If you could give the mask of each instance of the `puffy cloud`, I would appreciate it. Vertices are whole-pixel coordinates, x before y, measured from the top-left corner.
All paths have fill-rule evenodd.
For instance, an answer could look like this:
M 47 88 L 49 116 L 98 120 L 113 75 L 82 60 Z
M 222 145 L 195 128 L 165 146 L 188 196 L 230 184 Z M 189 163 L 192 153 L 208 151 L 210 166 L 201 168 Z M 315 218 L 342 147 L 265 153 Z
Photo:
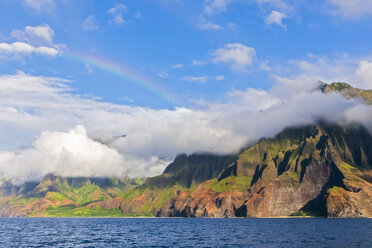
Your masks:
M 225 141 L 230 133 L 209 127 L 208 121 L 209 115 L 203 112 L 182 108 L 178 108 L 174 110 L 157 110 L 103 103 L 73 95 L 68 93 L 71 89 L 58 79 L 31 76 L 21 73 L 0 77 L 0 135 L 4 142 L 1 146 L 10 152 L 3 152 L 7 158 L 12 149 L 9 147 L 24 147 L 38 133 L 47 130 L 58 133 L 58 137 L 65 133 L 64 130 L 69 129 L 78 124 L 82 124 L 87 128 L 90 139 L 106 144 L 111 149 L 117 149 L 123 158 L 120 169 L 115 172 L 119 175 L 123 172 L 122 166 L 131 175 L 139 176 L 159 174 L 176 154 L 180 152 L 191 152 L 195 150 L 224 150 Z M 76 173 L 72 170 L 80 164 L 72 160 L 65 160 L 65 166 L 58 169 L 52 166 L 50 170 L 38 169 L 39 160 L 26 159 L 33 165 L 26 164 L 33 172 L 26 170 L 30 180 L 42 172 L 53 172 L 65 175 L 86 175 L 78 167 Z M 7 175 L 17 175 L 12 172 L 14 160 L 8 161 L 0 174 Z M 38 154 L 48 151 L 39 148 L 34 142 L 33 152 L 29 153 L 28 149 L 19 151 L 20 154 Z M 124 138 L 119 138 L 124 134 L 128 135 Z M 117 168 L 117 161 L 112 168 Z M 212 147 L 218 143 L 218 147 Z M 203 141 L 199 138 L 203 136 Z
M 88 16 L 84 21 L 83 24 L 83 29 L 86 30 L 97 30 L 99 28 L 95 21 L 95 16 L 93 15 Z
M 372 62 L 366 61 L 367 60 L 363 60 L 359 62 L 359 63 L 355 73 L 356 74 L 356 78 L 357 86 L 361 88 L 368 89 L 372 89 Z
M 372 106 L 368 105 L 370 106 L 360 104 L 346 110 L 345 113 L 345 121 L 348 123 L 352 123 L 356 122 L 361 124 L 365 126 L 370 128 L 370 131 L 372 131 L 371 128 L 372 108 Z
M 54 0 L 24 0 L 24 2 L 27 6 L 31 8 L 37 12 L 46 11 L 46 12 L 50 12 L 54 9 L 55 5 L 55 4 Z
M 126 24 L 126 20 L 123 18 L 123 14 L 127 9 L 127 7 L 123 4 L 117 4 L 116 6 L 108 10 L 107 13 L 111 15 L 112 17 L 108 22 L 112 24 L 118 25 L 119 26 L 125 24 Z
M 227 10 L 227 6 L 233 2 L 235 0 L 205 0 L 204 2 L 205 6 L 203 11 L 200 15 L 199 21 L 196 25 L 198 29 L 203 30 L 207 30 L 214 31 L 219 30 L 223 27 L 222 26 L 215 23 L 210 20 L 211 16 L 211 15 L 226 11 Z
M 339 15 L 345 18 L 350 19 L 359 18 L 368 15 L 372 15 L 372 1 L 368 0 L 327 0 L 328 6 L 330 6 L 330 10 L 335 14 Z
M 21 57 L 25 55 L 29 56 L 33 54 L 44 55 L 44 56 L 53 57 L 57 56 L 58 52 L 55 48 L 42 46 L 38 47 L 34 47 L 26 43 L 22 42 L 15 42 L 10 44 L 6 43 L 0 43 L 0 57 L 15 58 Z
M 19 59 L 25 56 L 30 56 L 34 54 L 39 55 L 50 57 L 55 57 L 63 50 L 64 46 L 63 44 L 54 44 L 53 39 L 55 34 L 53 30 L 48 24 L 43 24 L 38 26 L 26 26 L 24 31 L 20 30 L 13 30 L 10 35 L 17 40 L 17 42 L 9 43 L 0 43 L 0 57 L 5 58 Z
M 230 92 L 219 102 L 202 102 L 194 108 L 156 109 L 114 104 L 73 94 L 72 88 L 64 81 L 58 78 L 36 77 L 19 72 L 14 75 L 0 75 L 0 150 L 0 175 L 20 181 L 40 178 L 46 173 L 55 173 L 68 176 L 118 176 L 124 173 L 134 176 L 147 176 L 159 174 L 177 154 L 183 152 L 190 153 L 200 151 L 223 153 L 235 152 L 248 142 L 252 142 L 262 137 L 273 136 L 289 125 L 303 125 L 312 123 L 321 117 L 331 121 L 359 121 L 371 128 L 372 108 L 367 108 L 357 99 L 348 100 L 337 94 L 325 95 L 316 90 L 317 84 L 310 78 L 303 77 L 290 79 L 277 77 L 278 84 L 269 91 L 255 89 L 237 90 Z M 364 118 L 359 117 L 362 110 Z
M 274 24 L 278 25 L 284 28 L 286 28 L 286 26 L 282 23 L 283 19 L 287 17 L 288 16 L 284 13 L 277 11 L 273 10 L 265 19 L 265 23 L 269 25 Z
M 200 16 L 197 26 L 200 30 L 217 30 L 221 29 L 224 25 L 220 25 L 216 24 L 210 20 L 214 14 L 228 11 L 228 6 L 235 2 L 242 4 L 257 5 L 262 13 L 264 13 L 265 19 L 265 23 L 269 25 L 276 24 L 286 29 L 286 26 L 282 22 L 284 18 L 288 18 L 288 14 L 294 12 L 297 5 L 297 1 L 283 0 L 253 0 L 247 1 L 225 0 L 205 0 L 204 3 L 205 6 Z M 236 31 L 236 25 L 228 22 L 227 27 L 233 31 Z
M 10 178 L 21 182 L 27 180 L 40 180 L 42 176 L 49 173 L 53 173 L 64 176 L 76 177 L 77 176 L 109 176 L 107 177 L 119 176 L 125 173 L 125 169 L 124 157 L 116 150 L 106 146 L 89 138 L 85 129 L 83 126 L 78 126 L 66 132 L 44 131 L 33 143 L 33 147 L 19 152 L 0 152 L 0 157 L 2 162 L 0 165 L 0 178 Z
M 305 59 L 297 60 L 290 60 L 288 64 L 284 67 L 288 68 L 288 71 L 284 71 L 279 73 L 303 74 L 316 79 L 326 81 L 328 82 L 333 81 L 333 82 L 345 80 L 350 82 L 352 79 L 353 68 L 356 61 L 347 54 L 339 54 L 331 56 L 320 56 L 313 54 L 308 54 Z
M 305 59 L 297 60 L 291 60 L 283 66 L 275 66 L 271 67 L 272 73 L 286 77 L 292 77 L 305 76 L 315 81 L 320 80 L 326 82 L 347 82 L 355 87 L 365 89 L 372 89 L 372 76 L 371 72 L 372 66 L 372 59 L 370 56 L 362 57 L 353 57 L 347 54 L 336 54 L 329 56 L 320 56 L 312 54 L 308 54 Z
M 251 47 L 246 46 L 240 43 L 231 43 L 223 45 L 225 47 L 221 47 L 211 53 L 213 63 L 227 63 L 231 64 L 231 69 L 237 71 L 246 71 L 252 64 L 256 56 L 255 49 Z
M 289 17 L 293 15 L 295 11 L 297 6 L 300 2 L 301 1 L 279 0 L 255 0 L 256 4 L 257 3 L 265 17 L 264 20 L 266 24 L 266 25 L 270 25 L 275 24 L 282 27 L 282 28 L 286 29 L 286 25 L 283 24 L 283 19 L 289 18 Z
M 46 24 L 41 24 L 43 25 L 35 26 L 36 27 L 30 26 L 26 26 L 24 31 L 18 30 L 14 30 L 11 32 L 11 36 L 15 38 L 19 41 L 23 41 L 34 45 L 40 45 L 51 44 L 53 43 L 53 39 L 55 34 L 53 30 L 50 26 Z

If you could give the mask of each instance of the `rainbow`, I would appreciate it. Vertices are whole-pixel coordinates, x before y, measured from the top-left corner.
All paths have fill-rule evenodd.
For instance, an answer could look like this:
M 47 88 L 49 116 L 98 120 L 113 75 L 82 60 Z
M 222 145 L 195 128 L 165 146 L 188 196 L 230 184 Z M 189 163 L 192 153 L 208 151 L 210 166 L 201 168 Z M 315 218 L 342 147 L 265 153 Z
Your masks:
M 96 67 L 106 72 L 120 77 L 130 82 L 140 86 L 153 93 L 157 95 L 171 103 L 177 106 L 177 102 L 175 98 L 175 94 L 171 92 L 157 83 L 153 80 L 134 70 L 128 66 L 103 58 L 91 55 L 92 54 L 74 53 L 68 53 L 64 52 L 62 56 L 69 59 L 85 64 Z

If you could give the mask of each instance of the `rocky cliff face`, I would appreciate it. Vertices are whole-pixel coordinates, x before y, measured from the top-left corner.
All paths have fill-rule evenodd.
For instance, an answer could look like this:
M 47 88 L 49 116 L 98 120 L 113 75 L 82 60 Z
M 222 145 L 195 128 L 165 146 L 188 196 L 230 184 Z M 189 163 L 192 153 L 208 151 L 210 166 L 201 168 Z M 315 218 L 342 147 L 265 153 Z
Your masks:
M 210 180 L 200 184 L 190 195 L 180 191 L 159 211 L 158 216 L 230 217 L 256 217 L 287 216 L 300 211 L 310 215 L 336 217 L 363 217 L 372 216 L 372 184 L 369 176 L 372 168 L 372 138 L 368 131 L 361 126 L 345 127 L 321 123 L 315 126 L 288 129 L 279 134 L 276 138 L 264 140 L 244 151 L 237 160 L 222 171 L 219 176 L 215 186 Z M 246 185 L 239 190 L 233 185 L 240 180 L 244 180 Z M 216 185 L 226 187 L 223 191 L 216 189 Z
M 162 175 L 156 177 L 148 178 L 147 179 L 145 184 L 150 186 L 165 187 L 174 186 L 172 185 L 178 184 L 182 186 L 189 187 L 193 184 L 198 184 L 207 180 L 217 177 L 226 167 L 232 163 L 238 158 L 238 154 L 234 154 L 222 156 L 221 155 L 209 154 L 202 153 L 200 154 L 194 154 L 190 155 L 182 154 L 177 156 L 173 163 L 169 164 L 164 171 Z
M 286 129 L 274 138 L 260 140 L 257 144 L 243 150 L 237 155 L 222 156 L 208 154 L 180 155 L 169 165 L 161 176 L 150 178 L 142 185 L 134 180 L 126 179 L 92 178 L 70 178 L 48 175 L 39 183 L 29 183 L 19 186 L 15 186 L 5 180 L 0 187 L 0 216 L 18 217 L 23 216 L 151 216 L 174 217 L 269 217 L 295 215 L 303 215 L 333 217 L 372 217 L 372 137 L 368 130 L 359 125 L 345 126 L 320 122 L 318 125 Z
M 48 175 L 39 183 L 29 183 L 19 186 L 15 186 L 8 182 L 2 182 L 0 204 L 0 216 L 149 216 L 178 217 L 269 217 L 295 215 L 303 215 L 333 217 L 372 217 L 372 138 L 368 130 L 359 125 L 343 126 L 321 122 L 317 125 L 287 129 L 271 139 L 263 139 L 255 145 L 241 151 L 239 155 L 220 156 L 208 154 L 180 155 L 169 165 L 161 176 L 147 179 L 145 184 L 138 186 L 132 179 L 68 178 Z

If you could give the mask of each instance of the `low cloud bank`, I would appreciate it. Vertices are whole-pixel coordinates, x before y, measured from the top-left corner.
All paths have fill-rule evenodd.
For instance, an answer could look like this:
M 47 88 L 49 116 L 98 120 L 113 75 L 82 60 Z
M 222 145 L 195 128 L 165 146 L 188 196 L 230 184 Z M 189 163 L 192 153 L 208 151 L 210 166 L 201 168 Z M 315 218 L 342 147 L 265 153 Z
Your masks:
M 338 94 L 323 94 L 316 89 L 319 84 L 305 77 L 292 80 L 277 77 L 278 84 L 269 91 L 254 89 L 229 92 L 220 103 L 200 102 L 197 108 L 192 109 L 183 107 L 172 110 L 163 110 L 112 104 L 73 94 L 71 89 L 62 79 L 37 77 L 20 72 L 14 75 L 0 75 L 0 140 L 0 177 L 11 179 L 15 182 L 39 180 L 47 173 L 53 173 L 64 176 L 120 176 L 126 174 L 132 176 L 151 176 L 160 174 L 165 167 L 179 153 L 184 152 L 189 153 L 203 151 L 223 154 L 237 151 L 248 142 L 252 142 L 262 137 L 274 136 L 285 127 L 311 124 L 321 118 L 334 122 L 341 121 L 350 123 L 356 121 L 364 124 L 371 130 L 372 108 L 363 104 L 360 99 L 347 100 Z

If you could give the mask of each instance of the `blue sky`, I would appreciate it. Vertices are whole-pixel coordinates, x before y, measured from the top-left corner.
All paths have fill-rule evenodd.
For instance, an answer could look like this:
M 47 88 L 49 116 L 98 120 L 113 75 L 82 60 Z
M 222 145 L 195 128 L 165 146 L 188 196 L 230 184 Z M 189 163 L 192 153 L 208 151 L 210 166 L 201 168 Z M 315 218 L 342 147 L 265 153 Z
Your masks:
M 159 175 L 178 153 L 209 152 L 221 154 L 236 152 L 242 147 L 263 137 L 272 137 L 286 127 L 313 124 L 321 118 L 331 122 L 352 123 L 357 122 L 372 130 L 372 107 L 366 105 L 358 99 L 346 99 L 338 94 L 323 94 L 317 89 L 319 80 L 326 82 L 345 81 L 357 87 L 372 89 L 372 0 L 366 0 L 183 0 L 0 0 L 0 177 L 19 182 L 41 179 L 47 172 L 65 176 L 116 176 L 125 174 L 133 176 L 148 176 Z
M 372 49 L 372 36 L 371 7 L 369 1 L 307 1 L 255 0 L 177 1 L 158 0 L 114 1 L 30 0 L 18 1 L 0 0 L 0 37 L 2 42 L 9 43 L 15 42 L 16 38 L 10 34 L 15 30 L 24 31 L 26 26 L 48 25 L 53 32 L 53 44 L 62 44 L 57 56 L 28 55 L 15 58 L 1 58 L 0 73 L 10 73 L 19 70 L 36 75 L 64 78 L 70 80 L 75 93 L 98 96 L 105 101 L 121 104 L 130 104 L 158 108 L 173 108 L 177 106 L 192 106 L 194 100 L 221 100 L 225 93 L 235 89 L 255 88 L 268 89 L 275 85 L 272 75 L 282 75 L 282 71 L 275 71 L 275 67 L 289 67 L 291 61 L 308 60 L 308 53 L 324 58 L 347 55 L 354 58 L 369 55 Z M 227 44 L 237 44 L 254 49 L 254 54 L 246 55 L 251 57 L 251 62 L 241 62 L 240 68 L 231 68 L 236 62 L 234 57 L 217 63 L 213 54 L 219 48 L 224 48 Z M 131 80 L 96 66 L 87 59 L 80 58 L 81 54 L 102 59 L 129 68 L 134 74 L 146 77 L 154 85 L 149 87 L 140 80 Z M 164 89 L 162 93 L 150 89 L 154 87 Z M 297 69 L 294 65 L 289 74 L 295 74 Z M 245 56 L 238 48 L 237 53 Z M 318 80 L 327 80 L 326 76 Z

